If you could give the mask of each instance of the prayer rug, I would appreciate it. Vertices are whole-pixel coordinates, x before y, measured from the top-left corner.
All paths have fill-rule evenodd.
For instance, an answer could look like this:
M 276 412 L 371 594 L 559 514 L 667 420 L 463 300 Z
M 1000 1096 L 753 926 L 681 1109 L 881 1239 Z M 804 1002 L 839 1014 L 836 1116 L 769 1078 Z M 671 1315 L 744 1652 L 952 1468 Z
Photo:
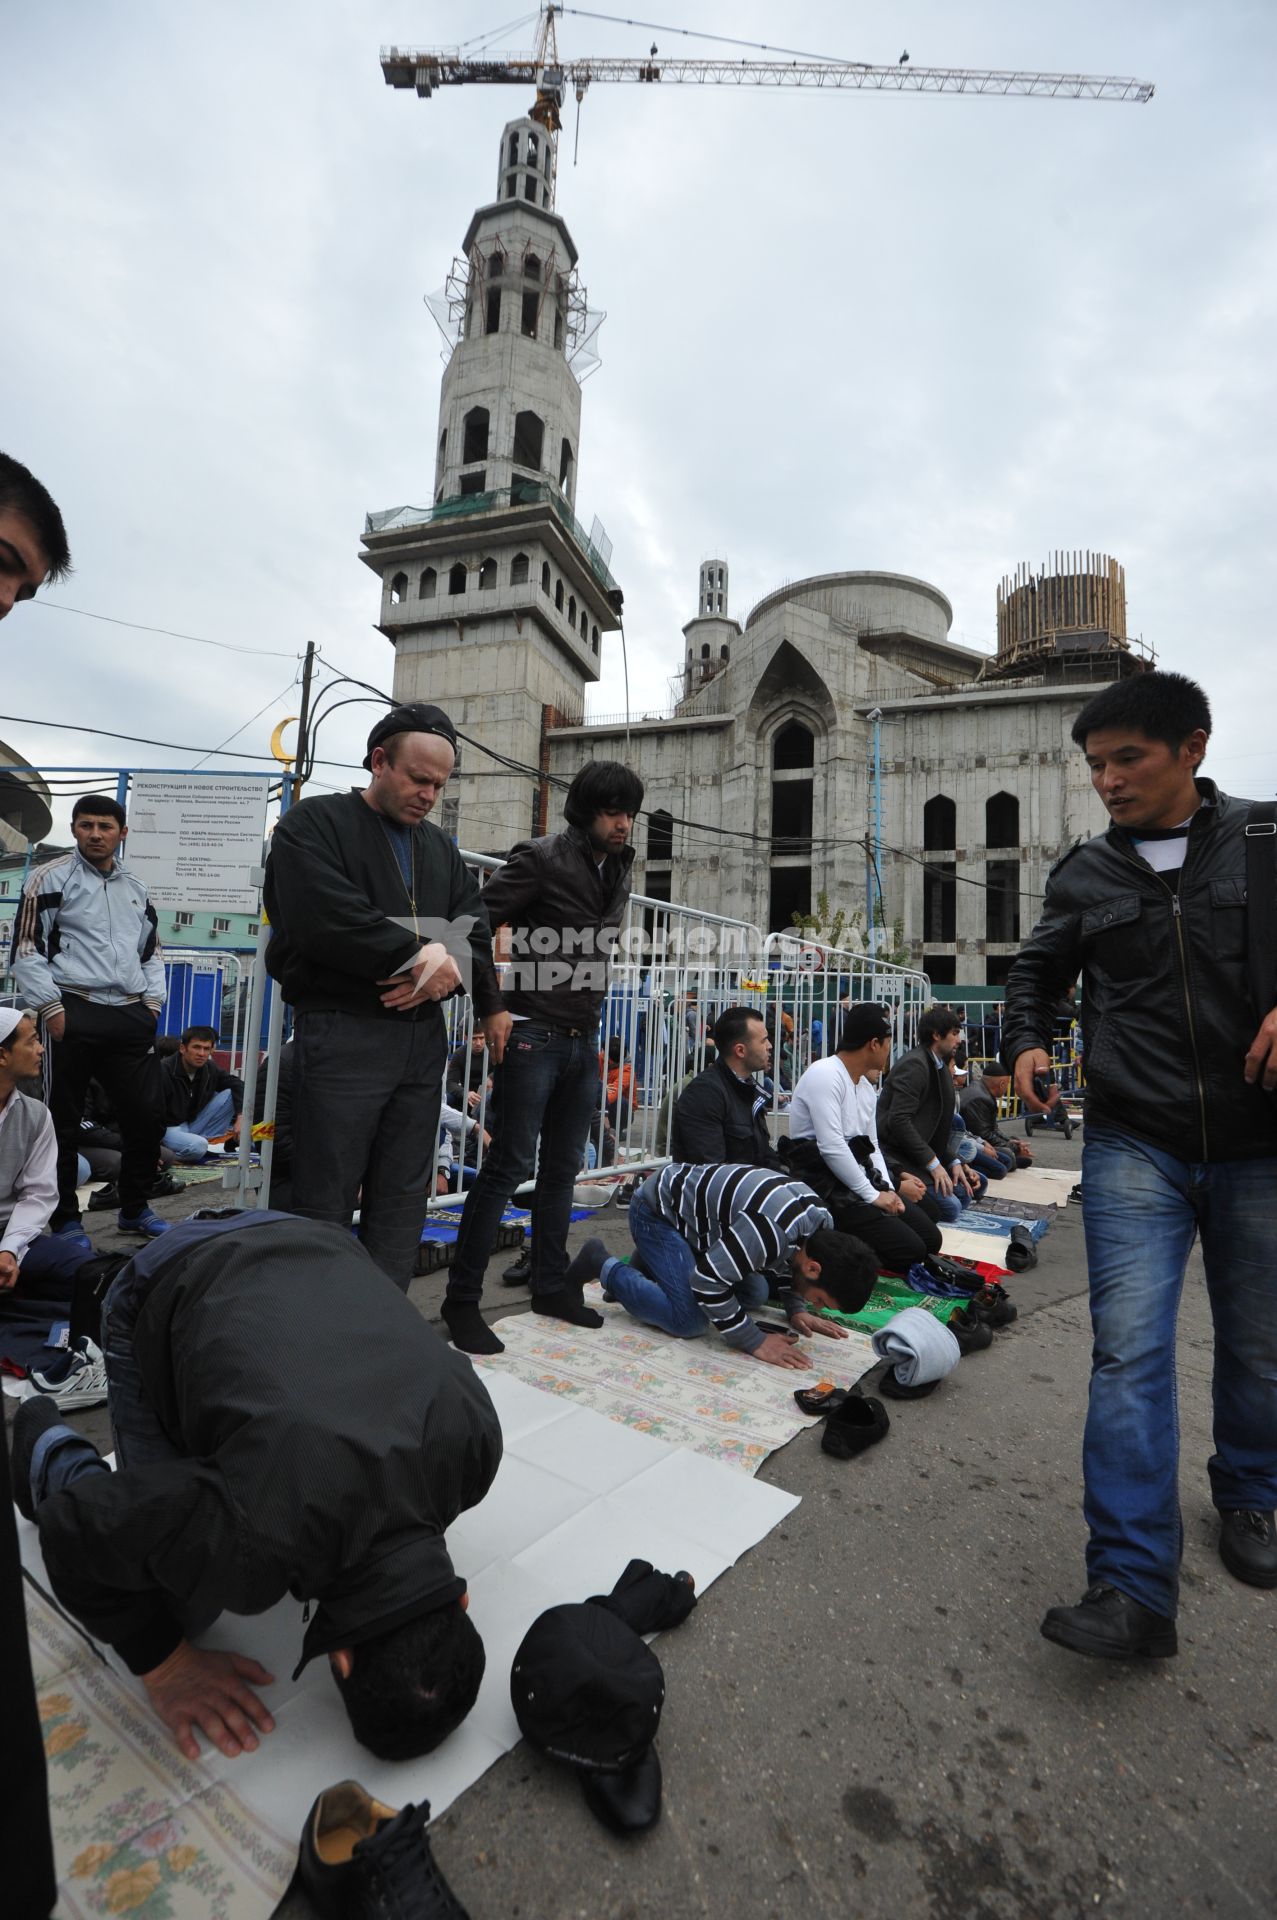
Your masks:
M 1065 1170 L 1040 1168 L 1036 1167 L 1010 1172 L 997 1184 L 999 1197 L 1056 1207 L 1067 1204 L 1070 1191 L 1080 1178 L 1078 1173 Z
M 483 1375 L 501 1422 L 505 1453 L 487 1498 L 448 1528 L 448 1551 L 471 1596 L 471 1616 L 484 1639 L 488 1662 L 478 1701 L 462 1725 L 434 1752 L 412 1761 L 382 1762 L 357 1744 L 323 1659 L 291 1681 L 303 1632 L 301 1603 L 290 1598 L 252 1620 L 224 1615 L 201 1643 L 253 1655 L 277 1678 L 262 1692 L 277 1722 L 256 1752 L 229 1761 L 202 1741 L 202 1759 L 187 1764 L 151 1714 L 139 1681 L 86 1655 L 94 1689 L 116 1681 L 123 1701 L 108 1742 L 84 1704 L 89 1685 L 59 1649 L 82 1642 L 54 1613 L 60 1640 L 42 1666 L 36 1635 L 37 1683 L 70 1704 L 45 1712 L 51 1793 L 67 1784 L 67 1817 L 55 1816 L 64 1915 L 141 1914 L 152 1920 L 212 1915 L 218 1920 L 267 1920 L 294 1862 L 302 1821 L 320 1790 L 350 1777 L 393 1806 L 429 1800 L 434 1818 L 520 1740 L 508 1689 L 513 1655 L 531 1623 L 545 1608 L 610 1590 L 632 1556 L 693 1574 L 700 1594 L 798 1505 L 797 1496 L 618 1424 L 491 1369 Z M 23 1564 L 40 1587 L 48 1587 L 35 1527 L 17 1519 Z M 241 1878 L 224 1901 L 219 1888 L 232 1878 L 226 1852 L 237 1860 Z M 197 1904 L 176 1905 L 188 1882 L 200 1890 Z M 93 1790 L 102 1767 L 100 1820 Z M 104 1777 L 118 1750 L 119 1776 Z M 776 1376 L 791 1385 L 802 1377 L 788 1372 Z M 112 1866 L 121 1846 L 133 1850 Z M 208 1865 L 189 1858 L 201 1848 Z
M 480 1359 L 481 1369 L 505 1371 L 561 1401 L 588 1408 L 620 1424 L 751 1475 L 773 1451 L 812 1422 L 794 1403 L 793 1390 L 823 1378 L 848 1388 L 877 1363 L 867 1334 L 853 1333 L 844 1341 L 816 1335 L 800 1343 L 813 1364 L 810 1372 L 776 1368 L 735 1351 L 710 1332 L 698 1339 L 679 1339 L 637 1322 L 617 1303 L 604 1302 L 597 1284 L 585 1290 L 588 1299 L 604 1316 L 604 1328 L 583 1330 L 530 1313 L 501 1320 L 494 1329 L 507 1346 L 504 1354 Z
M 30 1646 L 48 1770 L 49 1804 L 60 1893 L 57 1913 L 69 1920 L 124 1913 L 154 1920 L 239 1920 L 240 1915 L 267 1914 L 290 1879 L 296 1856 L 296 1837 L 277 1833 L 252 1814 L 236 1793 L 185 1760 L 165 1730 L 77 1630 L 70 1626 L 29 1579 L 24 1583 Z
M 901 1278 L 880 1275 L 873 1293 L 863 1308 L 853 1315 L 830 1309 L 824 1309 L 825 1316 L 845 1326 L 870 1334 L 886 1325 L 889 1320 L 907 1307 L 919 1307 L 946 1325 L 954 1313 L 965 1307 L 966 1301 L 920 1294 L 907 1286 Z

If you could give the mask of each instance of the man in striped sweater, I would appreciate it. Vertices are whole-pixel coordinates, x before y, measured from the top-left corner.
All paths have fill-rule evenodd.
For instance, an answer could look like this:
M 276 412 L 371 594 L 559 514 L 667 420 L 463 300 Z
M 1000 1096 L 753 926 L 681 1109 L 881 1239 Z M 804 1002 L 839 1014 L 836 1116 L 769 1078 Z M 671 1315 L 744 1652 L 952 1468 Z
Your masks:
M 601 1240 L 588 1240 L 569 1270 L 568 1281 L 579 1288 L 586 1279 L 601 1278 L 606 1297 L 620 1301 L 632 1316 L 682 1338 L 703 1334 L 708 1320 L 730 1346 L 772 1365 L 802 1369 L 812 1364 L 785 1333 L 763 1332 L 747 1311 L 766 1302 L 772 1280 L 780 1282 L 783 1308 L 793 1332 L 845 1337 L 845 1330 L 806 1309 L 828 1307 L 852 1313 L 862 1307 L 876 1283 L 876 1264 L 865 1245 L 833 1229 L 831 1216 L 807 1186 L 772 1171 L 741 1165 L 692 1165 L 675 1163 L 650 1176 L 631 1203 L 628 1222 L 641 1265 L 609 1257 Z

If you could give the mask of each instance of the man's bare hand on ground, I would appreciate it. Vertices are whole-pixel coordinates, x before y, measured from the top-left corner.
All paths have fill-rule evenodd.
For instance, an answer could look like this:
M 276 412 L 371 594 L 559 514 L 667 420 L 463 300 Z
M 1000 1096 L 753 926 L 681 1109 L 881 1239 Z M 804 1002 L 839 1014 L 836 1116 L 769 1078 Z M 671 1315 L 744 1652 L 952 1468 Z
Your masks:
M 1277 1008 L 1266 1016 L 1245 1058 L 1244 1077 L 1248 1084 L 1261 1083 L 1266 1092 L 1277 1090 Z
M 388 980 L 377 982 L 388 990 L 380 995 L 383 1005 L 394 1010 L 407 1010 L 423 1004 L 442 1001 L 462 985 L 461 974 L 455 961 L 441 942 L 431 942 L 421 948 L 411 964 Z
M 228 1758 L 258 1748 L 257 1731 L 266 1734 L 274 1730 L 275 1720 L 248 1682 L 263 1686 L 272 1684 L 274 1676 L 251 1658 L 239 1654 L 201 1649 L 183 1641 L 162 1664 L 141 1677 L 156 1713 L 173 1734 L 183 1755 L 194 1762 L 199 1756 L 197 1729 Z
M 768 1334 L 750 1356 L 767 1364 L 790 1369 L 810 1369 L 812 1364 L 809 1358 L 798 1350 L 789 1338 L 782 1334 Z
M 793 1314 L 789 1323 L 792 1330 L 800 1334 L 813 1335 L 822 1335 L 839 1339 L 848 1338 L 848 1333 L 846 1329 L 820 1315 L 803 1311 Z

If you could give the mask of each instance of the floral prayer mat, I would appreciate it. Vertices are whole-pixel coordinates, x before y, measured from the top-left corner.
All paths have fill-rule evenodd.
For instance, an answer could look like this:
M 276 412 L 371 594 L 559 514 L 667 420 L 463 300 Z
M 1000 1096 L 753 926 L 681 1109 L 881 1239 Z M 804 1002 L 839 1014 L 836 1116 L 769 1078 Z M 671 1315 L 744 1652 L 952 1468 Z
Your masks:
M 110 1669 L 28 1578 L 24 1584 L 32 1661 L 47 1762 L 49 1795 L 59 1885 L 58 1920 L 97 1920 L 97 1916 L 128 1915 L 143 1920 L 251 1920 L 269 1915 L 292 1875 L 298 1847 L 251 1816 L 235 1793 L 183 1758 L 165 1729 L 130 1694 Z
M 823 1379 L 848 1388 L 877 1363 L 867 1334 L 851 1331 L 846 1341 L 814 1336 L 800 1343 L 813 1362 L 810 1371 L 780 1369 L 731 1350 L 711 1332 L 699 1339 L 681 1340 L 635 1322 L 617 1303 L 603 1302 L 598 1285 L 586 1289 L 587 1300 L 605 1316 L 602 1330 L 582 1330 L 531 1313 L 503 1320 L 494 1328 L 507 1347 L 502 1355 L 479 1359 L 478 1364 L 510 1372 L 527 1384 L 676 1446 L 701 1453 L 752 1475 L 767 1456 L 813 1422 L 793 1401 L 794 1390 Z

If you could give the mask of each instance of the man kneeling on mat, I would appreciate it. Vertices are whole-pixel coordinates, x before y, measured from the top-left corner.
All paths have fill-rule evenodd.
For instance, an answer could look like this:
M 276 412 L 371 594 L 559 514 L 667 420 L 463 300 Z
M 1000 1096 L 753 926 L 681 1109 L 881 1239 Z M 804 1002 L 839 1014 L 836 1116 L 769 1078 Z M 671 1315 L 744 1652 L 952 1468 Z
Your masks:
M 628 1216 L 639 1264 L 608 1257 L 603 1241 L 588 1240 L 569 1268 L 570 1285 L 600 1277 L 606 1298 L 618 1300 L 633 1317 L 683 1338 L 702 1334 L 711 1323 L 728 1344 L 761 1361 L 787 1368 L 807 1368 L 812 1364 L 785 1333 L 765 1333 L 746 1311 L 768 1299 L 771 1279 L 781 1283 L 782 1304 L 792 1331 L 845 1338 L 845 1330 L 805 1309 L 812 1307 L 856 1312 L 871 1295 L 878 1275 L 875 1259 L 863 1242 L 833 1229 L 831 1216 L 808 1187 L 783 1175 L 753 1167 L 673 1164 L 650 1176 L 631 1203 Z
M 445 1545 L 444 1529 L 488 1492 L 502 1454 L 498 1416 L 470 1361 L 443 1343 L 345 1228 L 268 1211 L 176 1227 L 123 1268 L 103 1302 L 103 1335 L 117 1471 L 44 1400 L 24 1400 L 14 1419 L 12 1461 L 17 1504 L 38 1526 L 47 1573 L 57 1600 L 143 1679 L 151 1703 L 189 1760 L 198 1757 L 197 1730 L 229 1757 L 254 1748 L 275 1722 L 254 1689 L 273 1679 L 254 1659 L 192 1644 L 220 1613 L 261 1614 L 289 1594 L 316 1607 L 303 1638 L 298 1673 L 313 1656 L 326 1653 L 357 1739 L 385 1760 L 431 1751 L 470 1711 L 482 1677 L 485 1653 Z

